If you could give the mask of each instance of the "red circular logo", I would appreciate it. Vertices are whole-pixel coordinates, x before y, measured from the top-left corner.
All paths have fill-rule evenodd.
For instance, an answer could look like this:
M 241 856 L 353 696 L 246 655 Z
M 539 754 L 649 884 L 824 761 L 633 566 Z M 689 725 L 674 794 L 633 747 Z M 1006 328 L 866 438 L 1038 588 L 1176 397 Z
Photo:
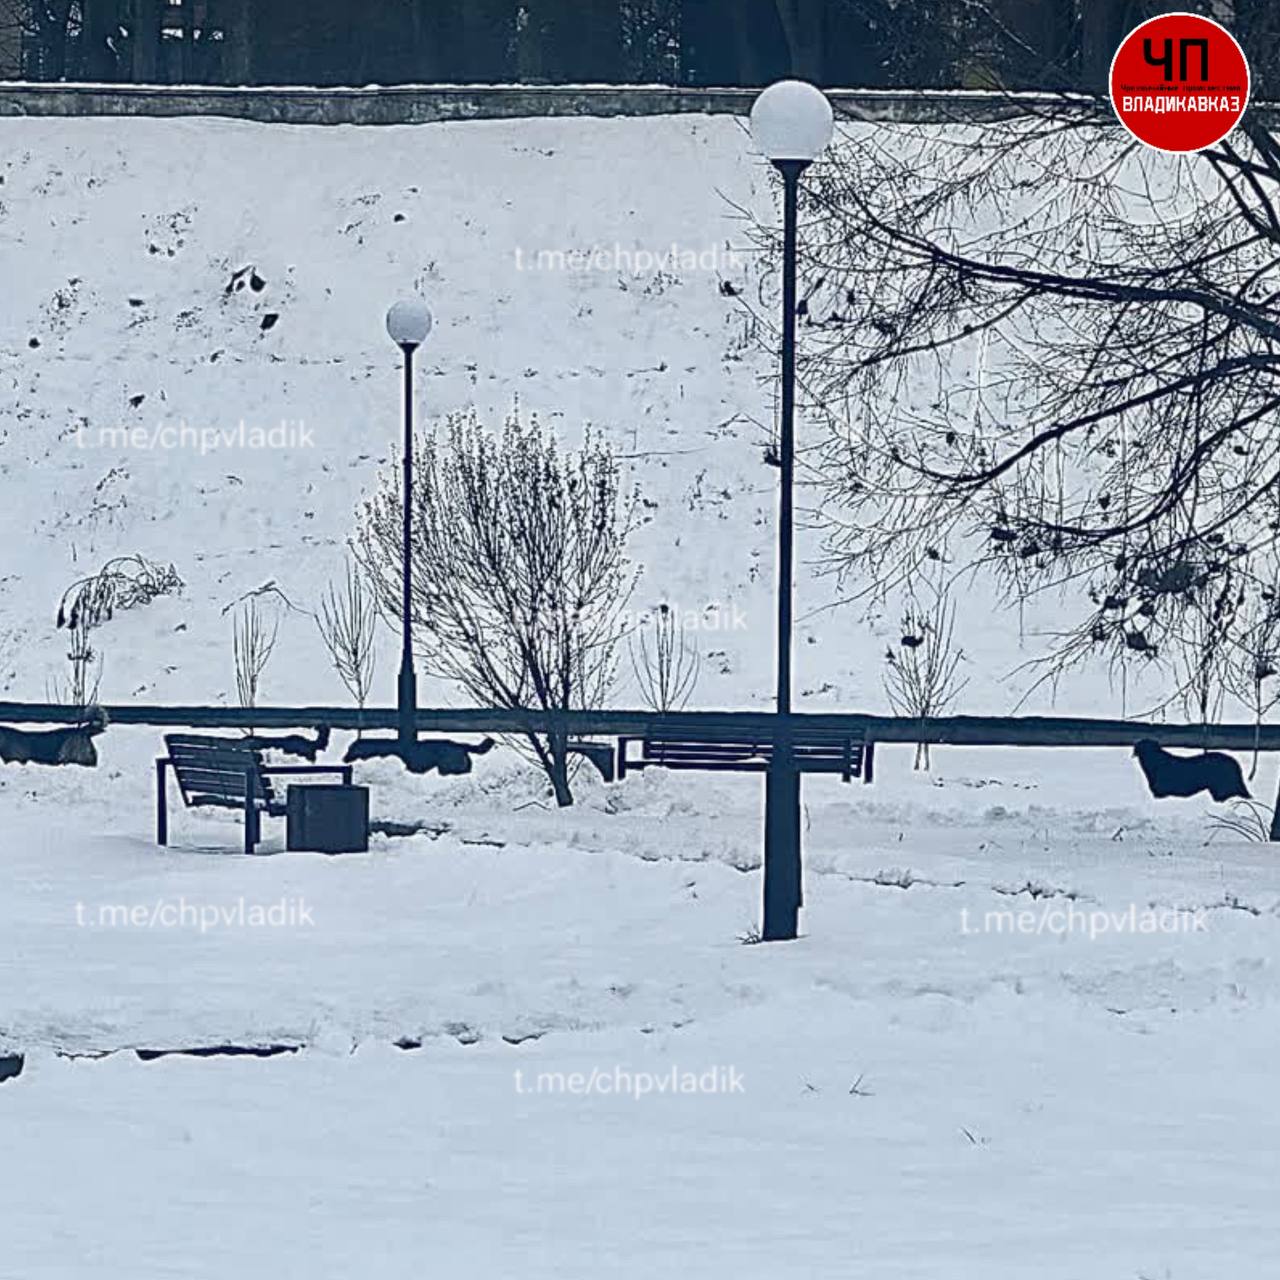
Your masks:
M 1170 13 L 1148 20 L 1137 27 L 1124 39 L 1111 64 L 1109 93 L 1118 118 L 1139 141 L 1165 152 L 1193 152 L 1213 145 L 1225 138 L 1241 119 L 1247 104 L 1250 85 L 1249 65 L 1238 42 L 1222 25 L 1210 19 L 1190 13 Z

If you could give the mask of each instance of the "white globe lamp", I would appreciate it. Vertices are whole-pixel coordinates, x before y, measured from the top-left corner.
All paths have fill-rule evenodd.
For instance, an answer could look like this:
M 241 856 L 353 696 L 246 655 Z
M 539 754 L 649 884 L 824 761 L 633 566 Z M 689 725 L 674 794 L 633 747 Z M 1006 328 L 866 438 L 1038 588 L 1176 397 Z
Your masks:
M 823 92 L 808 82 L 797 80 L 784 80 L 774 84 L 760 94 L 753 107 L 750 120 L 752 138 L 759 152 L 773 162 L 794 162 L 811 163 L 826 149 L 834 135 L 834 113 L 830 102 Z

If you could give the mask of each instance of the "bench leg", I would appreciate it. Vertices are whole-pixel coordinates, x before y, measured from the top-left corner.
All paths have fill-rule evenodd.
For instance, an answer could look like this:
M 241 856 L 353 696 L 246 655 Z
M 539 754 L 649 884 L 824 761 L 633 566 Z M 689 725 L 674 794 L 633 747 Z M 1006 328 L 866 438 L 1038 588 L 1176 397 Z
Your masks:
M 167 846 L 168 840 L 168 821 L 166 783 L 166 770 L 168 763 L 168 759 L 157 759 L 156 765 L 157 804 L 156 823 L 156 841 L 159 846 Z
M 245 776 L 245 811 L 244 850 L 246 854 L 253 854 L 259 839 L 258 822 L 258 814 L 255 801 L 255 786 L 256 776 L 254 770 L 247 770 Z
M 864 784 L 869 784 L 873 782 L 874 770 L 874 743 L 868 740 L 864 745 L 863 752 L 862 771 Z
M 250 854 L 256 854 L 256 846 L 261 840 L 261 813 L 255 808 L 250 808 L 246 814 L 245 837 L 245 853 Z

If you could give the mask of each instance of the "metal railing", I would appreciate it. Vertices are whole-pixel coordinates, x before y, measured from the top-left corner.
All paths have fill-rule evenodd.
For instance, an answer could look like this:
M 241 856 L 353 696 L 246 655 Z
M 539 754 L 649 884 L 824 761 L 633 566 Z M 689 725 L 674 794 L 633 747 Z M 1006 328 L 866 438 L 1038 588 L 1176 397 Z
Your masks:
M 865 737 L 876 743 L 918 743 L 963 746 L 1083 747 L 1124 747 L 1148 738 L 1168 747 L 1280 751 L 1280 725 L 1241 723 L 1182 724 L 1051 716 L 949 716 L 924 719 L 839 712 L 795 713 L 789 718 L 796 730 L 821 729 Z M 780 718 L 773 712 L 711 710 L 659 713 L 630 709 L 577 711 L 550 713 L 534 709 L 482 708 L 419 708 L 415 719 L 419 732 L 482 733 L 564 732 L 576 737 L 642 736 L 655 728 L 693 734 L 720 726 L 768 734 L 776 733 Z M 209 706 L 124 704 L 103 707 L 111 724 L 157 727 L 288 729 L 313 728 L 395 730 L 397 709 L 314 706 L 238 708 Z M 75 724 L 80 717 L 75 709 L 48 703 L 0 702 L 0 724 Z

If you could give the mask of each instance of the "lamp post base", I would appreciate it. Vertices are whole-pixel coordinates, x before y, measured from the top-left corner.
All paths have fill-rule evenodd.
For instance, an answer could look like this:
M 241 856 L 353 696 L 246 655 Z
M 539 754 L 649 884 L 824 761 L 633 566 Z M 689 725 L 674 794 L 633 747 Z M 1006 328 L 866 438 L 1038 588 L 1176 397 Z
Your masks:
M 765 816 L 764 888 L 762 941 L 794 940 L 797 936 L 799 912 L 802 901 L 801 843 L 801 776 L 786 748 L 777 750 L 766 773 Z
M 412 668 L 401 669 L 398 686 L 398 738 L 403 745 L 415 742 L 417 737 L 416 724 L 417 694 L 416 676 Z

